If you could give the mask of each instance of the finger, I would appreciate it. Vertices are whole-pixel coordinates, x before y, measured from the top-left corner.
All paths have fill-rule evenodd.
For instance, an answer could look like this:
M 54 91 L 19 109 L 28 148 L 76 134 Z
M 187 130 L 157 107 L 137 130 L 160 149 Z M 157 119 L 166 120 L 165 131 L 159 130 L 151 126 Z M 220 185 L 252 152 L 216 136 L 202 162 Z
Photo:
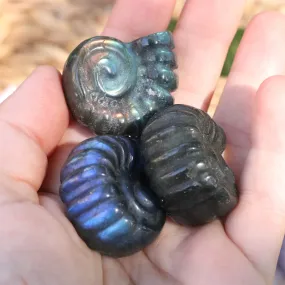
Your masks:
M 258 284 L 253 282 L 256 276 L 250 263 L 227 236 L 222 225 L 219 221 L 215 221 L 207 225 L 201 227 L 189 228 L 167 223 L 164 227 L 162 232 L 156 240 L 148 247 L 144 251 L 147 256 L 136 257 L 147 265 L 146 257 L 153 267 L 156 267 L 158 272 L 166 273 L 170 284 L 244 284 L 244 278 L 246 275 L 247 284 Z M 131 271 L 131 264 L 135 264 L 135 255 L 124 262 L 125 267 L 130 276 L 134 276 L 134 272 Z M 227 268 L 227 270 L 222 270 L 222 268 Z M 206 258 L 207 255 L 212 258 Z
M 228 146 L 227 159 L 228 163 L 234 171 L 238 179 L 243 168 L 244 163 L 251 145 L 251 120 L 254 98 L 257 89 L 264 80 L 270 76 L 285 73 L 285 54 L 283 48 L 285 44 L 285 17 L 275 12 L 266 12 L 254 18 L 246 30 L 238 51 L 231 71 L 226 85 L 215 114 L 214 118 L 224 129 L 227 135 Z
M 109 36 L 116 37 L 123 41 L 131 41 L 135 39 L 149 34 L 166 30 L 170 21 L 175 5 L 176 0 L 135 0 L 137 1 L 129 0 L 118 0 L 115 5 L 104 30 L 103 34 Z
M 281 131 L 285 124 L 285 115 L 284 111 L 285 101 L 285 76 L 278 76 L 269 79 L 264 82 L 259 89 L 255 100 L 253 134 L 252 147 L 249 153 L 243 176 L 243 189 L 238 206 L 226 222 L 226 229 L 229 236 L 264 275 L 267 276 L 268 284 L 271 284 L 280 250 L 285 232 L 285 212 L 284 208 L 285 202 L 285 180 L 284 176 L 285 168 L 285 133 Z
M 35 199 L 37 191 L 41 184 L 45 174 L 47 162 L 47 156 L 55 147 L 63 135 L 68 123 L 68 113 L 61 87 L 60 77 L 58 72 L 54 68 L 48 67 L 40 67 L 21 85 L 17 91 L 0 105 L 0 131 L 1 135 L 0 146 L 0 178 L 2 185 L 0 199 L 5 200 L 7 195 L 7 197 L 16 191 L 21 197 Z
M 124 41 L 130 41 L 158 31 L 161 31 L 166 29 L 170 20 L 175 4 L 175 0 L 154 0 L 140 0 L 136 1 L 130 0 L 118 0 L 113 10 L 109 20 L 103 33 L 105 35 L 116 37 Z M 57 193 L 60 185 L 60 170 L 65 161 L 67 156 L 72 148 L 81 141 L 92 135 L 86 128 L 83 128 L 74 122 L 71 122 L 71 125 L 61 141 L 59 147 L 55 153 L 54 153 L 49 162 L 48 174 L 44 182 L 42 189 L 47 192 Z
M 63 166 L 68 156 L 74 147 L 80 142 L 92 136 L 91 132 L 74 121 L 71 121 L 69 126 L 58 145 L 57 149 L 55 151 L 49 159 L 47 171 L 46 176 L 41 187 L 41 192 L 47 192 L 55 194 L 58 194 L 60 186 L 60 173 Z
M 215 1 L 209 0 L 193 0 L 187 1 L 174 34 L 179 71 L 179 88 L 175 95 L 175 102 L 178 103 L 188 104 L 196 107 L 206 109 L 209 102 L 209 97 L 212 95 L 221 72 L 224 61 L 230 44 L 238 26 L 242 14 L 245 1 L 243 0 L 230 1 L 226 0 Z

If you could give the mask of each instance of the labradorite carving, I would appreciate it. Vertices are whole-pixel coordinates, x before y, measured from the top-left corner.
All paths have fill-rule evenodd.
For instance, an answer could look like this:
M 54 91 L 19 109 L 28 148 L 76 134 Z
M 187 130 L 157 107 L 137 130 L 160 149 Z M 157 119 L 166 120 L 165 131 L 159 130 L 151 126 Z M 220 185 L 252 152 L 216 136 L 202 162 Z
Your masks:
M 61 179 L 60 196 L 66 207 L 67 215 L 79 235 L 90 248 L 102 254 L 114 257 L 119 257 L 131 255 L 142 249 L 154 241 L 159 234 L 165 222 L 165 214 L 159 205 L 158 200 L 142 179 L 140 157 L 136 141 L 120 136 L 110 136 L 104 135 L 88 139 L 76 146 L 70 154 L 61 172 Z
M 66 62 L 63 73 L 63 85 L 66 101 L 73 116 L 77 121 L 86 126 L 96 134 L 125 135 L 139 136 L 148 119 L 157 112 L 173 104 L 171 93 L 177 86 L 177 78 L 173 70 L 177 68 L 175 56 L 173 52 L 174 46 L 171 32 L 161 32 L 141 38 L 129 43 L 123 43 L 117 39 L 104 36 L 93 37 L 84 41 L 73 50 Z
M 226 137 L 222 128 L 215 123 L 207 113 L 195 108 L 183 105 L 174 105 L 161 112 L 156 114 L 147 124 L 141 136 L 141 149 L 145 162 L 145 170 L 150 182 L 150 187 L 160 199 L 162 206 L 173 220 L 184 225 L 200 225 L 225 216 L 231 212 L 238 202 L 238 196 L 235 183 L 235 178 L 232 171 L 225 162 L 222 156 L 226 143 Z

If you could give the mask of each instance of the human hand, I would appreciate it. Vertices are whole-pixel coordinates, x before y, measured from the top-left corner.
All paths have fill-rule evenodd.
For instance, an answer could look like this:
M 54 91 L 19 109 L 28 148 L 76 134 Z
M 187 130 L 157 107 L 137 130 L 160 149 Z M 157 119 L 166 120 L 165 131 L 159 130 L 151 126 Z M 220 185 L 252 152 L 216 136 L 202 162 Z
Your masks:
M 247 284 L 251 285 L 272 284 L 285 227 L 284 206 L 285 136 L 282 131 L 285 121 L 284 105 L 285 76 L 270 77 L 285 74 L 285 54 L 283 50 L 285 43 L 285 17 L 273 12 L 257 16 L 250 24 L 243 39 L 225 89 L 214 118 L 224 129 L 228 140 L 227 161 L 235 173 L 241 195 L 239 204 L 222 225 L 219 220 L 198 228 L 187 228 L 168 222 L 157 240 L 146 249 L 132 256 L 117 260 L 101 256 L 87 248 L 64 215 L 64 210 L 58 196 L 60 169 L 72 147 L 90 135 L 73 121 L 69 122 L 69 117 L 62 90 L 60 76 L 52 67 L 40 67 L 26 80 L 14 94 L 0 105 L 0 217 L 1 221 L 0 238 L 0 284 L 27 284 L 31 285 L 114 284 L 213 284 Z M 187 104 L 206 110 L 224 61 L 228 47 L 237 27 L 244 5 L 243 0 L 229 1 L 192 0 L 187 3 L 174 36 L 179 69 L 179 88 L 175 93 L 175 103 Z M 103 34 L 127 41 L 166 29 L 174 6 L 175 0 L 118 0 Z

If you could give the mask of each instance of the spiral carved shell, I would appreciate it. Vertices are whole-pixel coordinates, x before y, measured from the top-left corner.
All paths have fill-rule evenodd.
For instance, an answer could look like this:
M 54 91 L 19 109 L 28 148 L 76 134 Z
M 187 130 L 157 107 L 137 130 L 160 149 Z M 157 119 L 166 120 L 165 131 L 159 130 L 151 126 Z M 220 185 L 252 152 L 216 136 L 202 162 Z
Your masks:
M 81 123 L 97 134 L 126 135 L 139 136 L 147 120 L 156 112 L 173 104 L 173 99 L 170 92 L 177 88 L 177 78 L 173 71 L 177 67 L 175 57 L 172 51 L 174 47 L 171 32 L 161 32 L 144 37 L 129 43 L 124 43 L 116 39 L 108 37 L 95 37 L 82 42 L 70 55 L 65 65 L 63 73 L 63 84 L 66 101 L 73 116 Z
M 227 215 L 235 206 L 238 200 L 237 193 L 235 186 L 235 179 L 232 172 L 226 164 L 222 156 L 225 146 L 226 141 L 224 131 L 212 120 L 208 114 L 198 109 L 182 105 L 174 105 L 161 112 L 156 114 L 149 122 L 143 132 L 141 138 L 142 151 L 145 162 L 145 167 L 147 175 L 150 180 L 150 185 L 153 190 L 161 200 L 163 206 L 168 214 L 177 222 L 181 224 L 196 225 L 207 223 L 217 218 Z
M 132 254 L 140 250 L 152 242 L 160 232 L 165 222 L 165 213 L 155 204 L 156 199 L 140 182 L 140 170 L 134 143 L 127 138 L 115 136 L 98 136 L 94 138 L 88 139 L 77 146 L 71 153 L 61 172 L 61 181 L 60 196 L 67 208 L 67 215 L 80 236 L 90 248 L 103 254 L 115 257 L 120 257 Z

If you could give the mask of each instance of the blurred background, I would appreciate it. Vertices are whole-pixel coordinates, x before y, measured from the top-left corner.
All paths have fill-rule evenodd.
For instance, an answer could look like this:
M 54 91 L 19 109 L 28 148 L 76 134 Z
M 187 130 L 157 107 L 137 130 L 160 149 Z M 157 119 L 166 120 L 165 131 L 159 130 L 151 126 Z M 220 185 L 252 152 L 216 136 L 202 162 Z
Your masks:
M 30 74 L 35 67 L 41 64 L 47 64 L 52 65 L 61 71 L 68 55 L 75 46 L 83 40 L 89 37 L 100 34 L 111 10 L 114 0 L 0 0 L 0 94 L 2 91 L 2 100 L 4 90 L 9 93 Z M 285 0 L 247 0 L 246 8 L 238 30 L 231 47 L 221 75 L 209 112 L 212 113 L 217 103 L 224 86 L 225 78 L 229 72 L 236 49 L 242 37 L 244 28 L 252 17 L 259 12 L 267 10 L 277 10 L 285 13 Z M 186 0 L 177 0 L 176 8 L 173 14 L 173 20 L 170 24 L 169 29 L 173 29 L 175 25 L 175 21 L 179 15 Z
M 52 65 L 62 72 L 63 65 L 69 54 L 79 43 L 87 38 L 100 34 L 111 10 L 114 0 L 0 0 L 0 102 L 18 86 L 32 71 L 36 66 L 44 64 Z M 211 104 L 209 112 L 213 113 L 222 91 L 234 57 L 236 50 L 243 35 L 244 29 L 247 24 L 254 15 L 262 11 L 269 10 L 275 10 L 280 11 L 285 14 L 285 0 L 247 0 L 246 8 L 238 30 L 229 50 L 219 82 Z M 177 0 L 176 8 L 173 14 L 173 19 L 169 26 L 170 31 L 174 28 L 178 17 L 186 0 Z M 274 285 L 285 285 L 281 272 L 281 268 L 285 268 L 285 254 L 284 261 L 282 256 L 278 264 L 280 269 L 277 273 Z

